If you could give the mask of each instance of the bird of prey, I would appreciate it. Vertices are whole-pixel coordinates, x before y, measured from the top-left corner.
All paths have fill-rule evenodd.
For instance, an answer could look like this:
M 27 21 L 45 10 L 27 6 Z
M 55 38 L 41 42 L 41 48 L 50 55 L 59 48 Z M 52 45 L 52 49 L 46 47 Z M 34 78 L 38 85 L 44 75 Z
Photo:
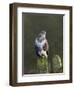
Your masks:
M 48 51 L 49 47 L 48 42 L 46 38 L 46 32 L 45 31 L 41 31 L 35 39 L 35 48 L 37 56 L 41 57 L 45 57 L 48 58 Z

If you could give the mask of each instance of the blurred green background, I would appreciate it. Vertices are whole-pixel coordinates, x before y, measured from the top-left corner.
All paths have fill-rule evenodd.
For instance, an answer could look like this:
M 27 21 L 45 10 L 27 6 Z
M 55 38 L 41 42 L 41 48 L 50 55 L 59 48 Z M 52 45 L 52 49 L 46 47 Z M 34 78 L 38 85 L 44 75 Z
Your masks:
M 57 14 L 42 14 L 38 13 L 40 14 L 36 13 L 38 14 L 34 13 L 22 13 L 22 54 L 23 52 L 22 56 L 23 64 L 22 66 L 23 74 L 28 74 L 32 73 L 33 74 L 38 73 L 36 72 L 37 68 L 37 57 L 35 52 L 34 43 L 35 39 L 39 33 L 43 30 L 45 30 L 47 33 L 47 38 L 49 45 L 49 53 L 48 57 L 49 55 L 48 59 L 49 67 L 48 65 L 49 69 L 49 73 L 53 73 L 54 69 L 53 71 L 53 64 L 52 59 L 54 55 L 59 55 L 62 61 L 63 64 L 63 15 Z M 63 71 L 63 66 L 62 69 Z

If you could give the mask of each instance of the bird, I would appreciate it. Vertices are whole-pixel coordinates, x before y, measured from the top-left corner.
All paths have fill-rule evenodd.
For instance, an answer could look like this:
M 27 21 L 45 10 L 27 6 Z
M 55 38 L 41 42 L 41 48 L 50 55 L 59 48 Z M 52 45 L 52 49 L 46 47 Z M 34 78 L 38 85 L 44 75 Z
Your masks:
M 37 56 L 41 57 L 45 57 L 48 58 L 48 53 L 49 47 L 48 42 L 46 38 L 46 31 L 41 31 L 37 36 L 35 39 L 35 48 Z

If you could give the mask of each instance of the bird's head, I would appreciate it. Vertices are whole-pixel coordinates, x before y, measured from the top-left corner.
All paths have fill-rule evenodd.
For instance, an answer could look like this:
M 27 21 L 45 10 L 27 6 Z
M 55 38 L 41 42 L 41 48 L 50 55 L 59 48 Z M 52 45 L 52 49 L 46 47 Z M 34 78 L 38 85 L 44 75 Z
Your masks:
M 46 37 L 46 31 L 41 31 L 38 36 L 39 41 L 41 41 L 45 39 Z

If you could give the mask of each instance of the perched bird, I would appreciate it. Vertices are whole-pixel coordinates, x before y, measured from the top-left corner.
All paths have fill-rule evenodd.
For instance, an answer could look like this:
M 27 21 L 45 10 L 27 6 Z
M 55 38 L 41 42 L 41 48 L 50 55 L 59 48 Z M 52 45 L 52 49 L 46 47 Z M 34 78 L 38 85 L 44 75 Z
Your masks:
M 47 58 L 48 56 L 48 51 L 49 47 L 48 42 L 46 38 L 46 32 L 45 31 L 41 31 L 38 35 L 35 40 L 35 48 L 37 56 L 43 57 L 43 56 Z

